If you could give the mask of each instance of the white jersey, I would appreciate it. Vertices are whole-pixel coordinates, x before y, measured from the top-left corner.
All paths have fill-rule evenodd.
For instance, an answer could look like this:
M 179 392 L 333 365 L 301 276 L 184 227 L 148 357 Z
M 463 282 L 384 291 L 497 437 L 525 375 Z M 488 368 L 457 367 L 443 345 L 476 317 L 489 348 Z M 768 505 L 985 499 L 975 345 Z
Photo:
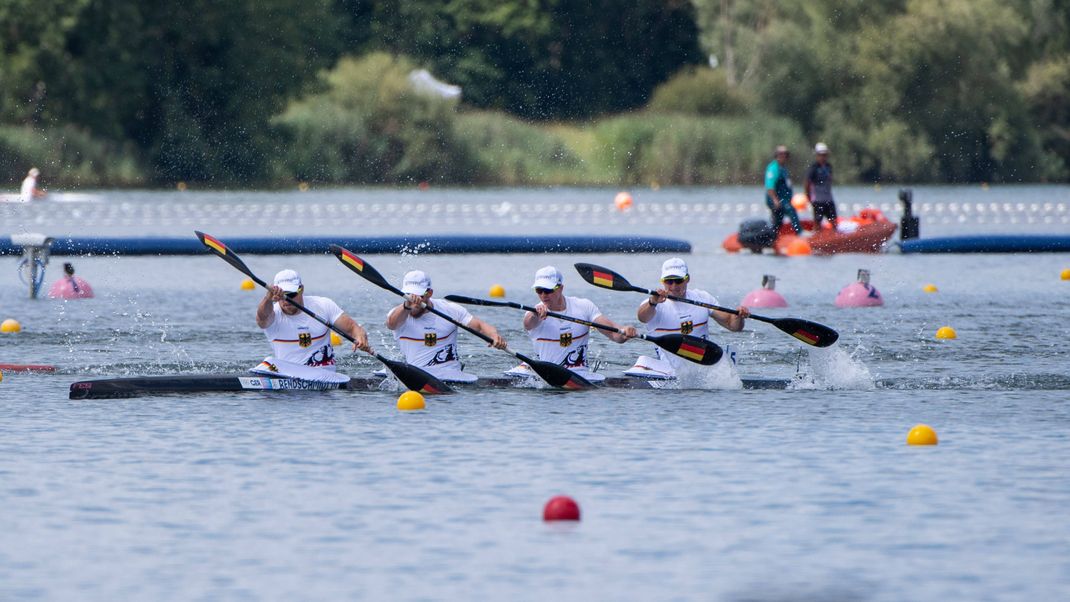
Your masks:
M 668 300 L 655 306 L 655 316 L 645 324 L 647 333 L 653 336 L 659 336 L 669 334 L 681 334 L 690 335 L 706 339 L 709 333 L 710 310 L 690 304 Z M 718 300 L 706 291 L 695 289 L 687 289 L 685 298 L 714 305 L 719 305 Z M 681 363 L 688 361 L 674 354 L 666 352 L 659 347 L 657 351 L 657 357 L 668 362 L 674 368 L 680 367 Z
M 278 302 L 273 304 L 274 321 L 263 331 L 273 347 L 273 356 L 281 360 L 297 364 L 335 369 L 335 361 L 328 328 L 302 311 L 292 316 L 283 313 Z M 326 297 L 310 296 L 305 295 L 303 306 L 332 324 L 345 312 L 334 301 Z
M 34 200 L 34 195 L 37 185 L 37 178 L 28 175 L 23 181 L 21 185 L 20 196 L 20 200 L 24 202 L 29 202 Z
M 473 376 L 463 373 L 456 342 L 458 326 L 430 312 L 426 311 L 416 319 L 409 313 L 401 325 L 394 331 L 394 335 L 405 358 L 407 363 L 420 368 L 443 380 L 475 380 Z M 474 317 L 461 305 L 441 299 L 432 299 L 433 307 L 467 327 Z
M 540 360 L 557 364 L 578 372 L 585 376 L 588 369 L 588 345 L 590 333 L 590 326 L 548 317 L 531 330 L 527 331 Z M 553 312 L 593 322 L 602 315 L 596 305 L 589 300 L 575 297 L 565 297 L 566 306 L 564 310 Z

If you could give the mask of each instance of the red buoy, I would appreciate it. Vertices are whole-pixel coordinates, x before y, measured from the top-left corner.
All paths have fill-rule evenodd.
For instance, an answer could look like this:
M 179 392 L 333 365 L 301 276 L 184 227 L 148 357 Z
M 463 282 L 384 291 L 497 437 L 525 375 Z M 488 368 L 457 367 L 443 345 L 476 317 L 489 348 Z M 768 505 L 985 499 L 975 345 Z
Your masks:
M 562 495 L 551 498 L 545 505 L 543 517 L 544 521 L 580 521 L 580 510 L 578 505 L 572 498 Z

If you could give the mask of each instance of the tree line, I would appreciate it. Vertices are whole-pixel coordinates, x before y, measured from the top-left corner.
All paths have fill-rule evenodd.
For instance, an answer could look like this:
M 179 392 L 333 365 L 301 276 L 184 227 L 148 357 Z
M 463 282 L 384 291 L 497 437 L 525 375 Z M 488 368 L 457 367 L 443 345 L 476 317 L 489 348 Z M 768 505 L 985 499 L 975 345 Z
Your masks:
M 331 183 L 402 183 L 427 180 L 457 183 L 718 183 L 755 180 L 773 144 L 828 142 L 842 177 L 864 181 L 966 182 L 1067 181 L 1070 169 L 1070 5 L 1060 0 L 867 0 L 650 0 L 581 2 L 497 0 L 186 0 L 180 3 L 127 0 L 6 0 L 0 10 L 0 167 L 10 180 L 20 177 L 30 164 L 41 164 L 52 179 L 76 185 L 169 185 L 176 181 L 245 186 L 277 185 L 296 180 Z M 417 95 L 403 76 L 419 67 L 464 90 L 461 101 Z

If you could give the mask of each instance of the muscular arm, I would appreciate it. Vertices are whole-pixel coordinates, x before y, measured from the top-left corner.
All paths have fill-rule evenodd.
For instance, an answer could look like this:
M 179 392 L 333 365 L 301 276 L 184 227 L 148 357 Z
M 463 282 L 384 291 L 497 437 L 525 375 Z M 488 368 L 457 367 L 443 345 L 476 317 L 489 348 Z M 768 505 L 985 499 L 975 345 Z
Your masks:
M 340 330 L 350 335 L 355 340 L 354 348 L 359 349 L 371 353 L 371 349 L 369 345 L 365 329 L 358 324 L 347 314 L 343 313 L 333 324 Z
M 714 310 L 710 310 L 710 315 L 716 322 L 729 331 L 738 332 L 744 328 L 745 322 L 745 317 L 749 316 L 749 310 L 745 307 L 741 306 L 737 308 L 740 312 L 740 315 Z
M 527 312 L 524 317 L 523 324 L 525 330 L 530 331 L 534 329 L 539 326 L 543 320 L 543 318 L 532 312 Z
M 274 286 L 270 286 L 267 290 L 265 295 L 258 305 L 256 315 L 256 322 L 258 327 L 262 329 L 268 328 L 275 320 L 273 304 L 280 295 L 281 290 Z
M 495 327 L 477 318 L 473 317 L 468 326 L 492 339 L 490 346 L 500 349 L 504 349 L 508 346 L 506 342 L 499 334 Z
M 623 343 L 632 338 L 635 338 L 638 334 L 635 328 L 630 326 L 623 327 L 615 323 L 602 314 L 592 321 L 596 323 L 620 329 L 624 333 L 611 332 L 606 330 L 598 329 L 601 333 L 611 340 L 618 343 Z
M 663 289 L 658 289 L 655 293 L 641 304 L 637 311 L 637 317 L 640 322 L 646 324 L 656 316 L 656 304 L 663 302 L 667 299 L 668 292 Z

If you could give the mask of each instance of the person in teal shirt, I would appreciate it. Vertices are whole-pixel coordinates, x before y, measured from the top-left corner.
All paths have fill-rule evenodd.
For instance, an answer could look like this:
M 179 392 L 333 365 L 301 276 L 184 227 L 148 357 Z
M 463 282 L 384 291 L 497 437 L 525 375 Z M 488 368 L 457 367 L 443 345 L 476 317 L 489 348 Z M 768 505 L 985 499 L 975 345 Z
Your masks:
M 793 192 L 790 176 L 787 166 L 787 162 L 790 154 L 786 146 L 782 145 L 776 147 L 775 158 L 767 167 L 765 173 L 765 201 L 771 212 L 773 225 L 778 231 L 786 214 L 791 221 L 792 226 L 796 234 L 801 234 L 802 229 L 798 215 L 791 203 Z

